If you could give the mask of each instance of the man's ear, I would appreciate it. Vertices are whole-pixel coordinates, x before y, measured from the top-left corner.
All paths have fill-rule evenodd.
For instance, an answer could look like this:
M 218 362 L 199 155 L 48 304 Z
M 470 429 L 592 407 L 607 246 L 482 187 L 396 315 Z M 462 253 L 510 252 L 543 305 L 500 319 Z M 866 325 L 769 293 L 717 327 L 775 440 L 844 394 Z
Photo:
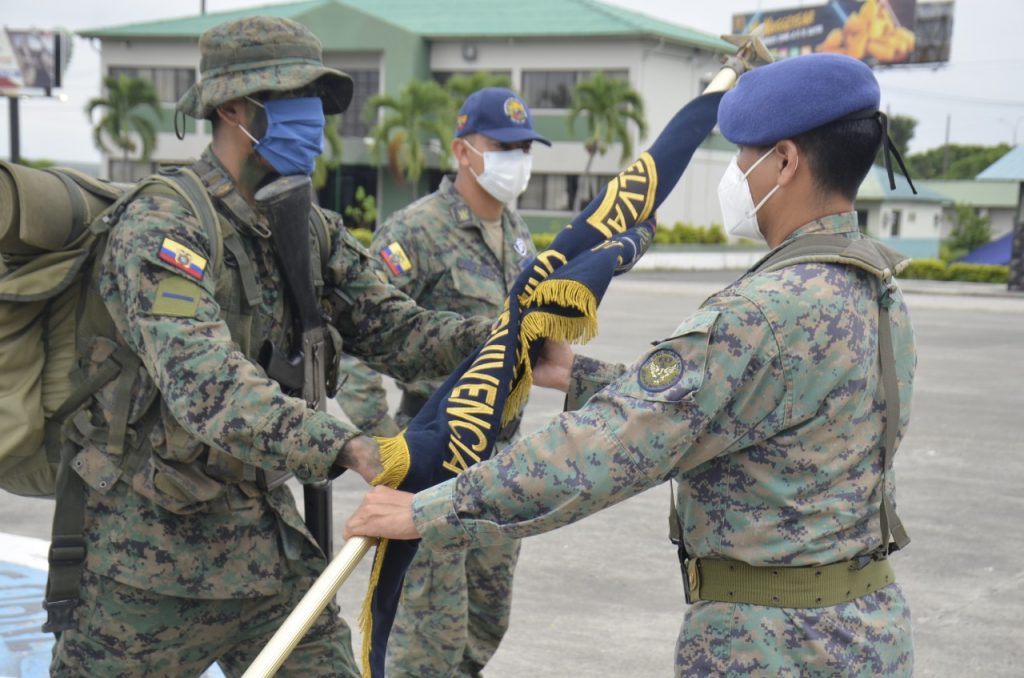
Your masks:
M 783 187 L 793 181 L 800 167 L 801 161 L 801 154 L 798 146 L 792 140 L 783 140 L 778 143 L 775 150 L 780 162 L 781 167 L 778 184 Z M 804 168 L 805 173 L 808 168 Z
M 216 108 L 216 112 L 221 120 L 232 126 L 245 125 L 248 121 L 249 103 L 243 98 L 238 98 L 227 101 Z
M 452 155 L 459 167 L 470 165 L 468 155 L 471 151 L 465 148 L 465 143 L 468 143 L 468 140 L 464 138 L 454 138 L 451 143 L 451 149 Z

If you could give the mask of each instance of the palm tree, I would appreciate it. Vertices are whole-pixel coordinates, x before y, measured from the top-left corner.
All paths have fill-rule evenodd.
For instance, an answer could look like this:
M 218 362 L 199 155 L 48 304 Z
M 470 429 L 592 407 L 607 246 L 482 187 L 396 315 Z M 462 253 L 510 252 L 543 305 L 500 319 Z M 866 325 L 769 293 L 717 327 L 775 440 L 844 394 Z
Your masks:
M 455 75 L 448 79 L 444 86 L 453 98 L 456 111 L 469 95 L 481 89 L 492 87 L 502 87 L 511 89 L 512 85 L 510 77 L 506 75 L 492 73 L 484 71 L 479 71 L 471 74 L 463 74 Z
M 632 140 L 626 125 L 631 121 L 636 124 L 641 140 L 646 134 L 647 130 L 642 97 L 624 80 L 609 77 L 599 70 L 587 80 L 577 83 L 573 93 L 567 120 L 569 131 L 574 130 L 577 117 L 585 115 L 588 137 L 584 144 L 588 154 L 588 160 L 577 187 L 574 210 L 579 212 L 585 187 L 589 180 L 592 164 L 596 155 L 605 153 L 611 143 L 620 143 L 622 150 L 620 162 L 624 162 L 633 155 Z
M 105 142 L 105 138 L 121 151 L 123 160 L 127 162 L 129 155 L 137 150 L 136 135 L 141 142 L 141 159 L 148 159 L 156 144 L 156 130 L 150 116 L 161 117 L 160 102 L 153 84 L 145 80 L 121 75 L 117 77 L 109 76 L 104 79 L 106 97 L 93 98 L 86 105 L 85 111 L 91 122 L 95 108 L 105 108 L 104 114 L 93 128 L 93 139 L 97 148 L 105 153 L 112 154 Z
M 433 148 L 439 143 L 440 148 L 436 148 L 443 165 L 447 165 L 453 129 L 451 122 L 451 96 L 435 81 L 410 81 L 401 91 L 397 97 L 386 95 L 375 95 L 368 100 L 366 108 L 367 120 L 376 123 L 369 133 L 372 139 L 371 154 L 379 161 L 381 148 L 386 148 L 389 169 L 398 183 L 411 182 L 413 200 L 418 196 L 418 182 L 425 165 L 425 146 Z

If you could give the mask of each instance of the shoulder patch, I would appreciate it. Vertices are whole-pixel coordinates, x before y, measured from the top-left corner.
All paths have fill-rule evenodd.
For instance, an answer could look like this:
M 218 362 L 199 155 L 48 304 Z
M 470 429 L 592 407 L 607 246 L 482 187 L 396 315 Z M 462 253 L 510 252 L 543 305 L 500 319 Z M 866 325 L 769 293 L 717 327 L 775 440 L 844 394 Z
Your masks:
M 172 265 L 196 280 L 202 280 L 207 262 L 205 258 L 184 245 L 169 238 L 165 238 L 158 253 L 161 260 Z
M 380 257 L 388 267 L 393 275 L 398 276 L 410 273 L 412 269 L 412 263 L 404 251 L 399 243 L 395 241 L 380 251 Z
M 179 317 L 195 317 L 201 298 L 202 290 L 198 284 L 189 280 L 175 276 L 167 276 L 160 281 L 157 287 L 156 294 L 151 313 L 157 315 Z
M 645 390 L 649 392 L 659 392 L 671 388 L 680 380 L 683 372 L 683 362 L 681 356 L 675 351 L 671 349 L 660 349 L 650 354 L 638 370 L 638 383 Z

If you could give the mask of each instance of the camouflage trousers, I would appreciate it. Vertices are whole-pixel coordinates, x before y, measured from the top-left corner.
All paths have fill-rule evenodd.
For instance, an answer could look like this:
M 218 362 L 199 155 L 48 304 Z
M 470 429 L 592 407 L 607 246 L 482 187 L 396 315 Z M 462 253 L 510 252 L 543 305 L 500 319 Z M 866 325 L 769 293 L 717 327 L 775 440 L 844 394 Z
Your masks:
M 519 540 L 452 554 L 420 547 L 407 573 L 386 657 L 386 673 L 387 677 L 429 678 L 455 676 L 477 676 L 496 650 L 508 627 L 514 570 L 520 547 Z
M 56 646 L 50 672 L 53 677 L 154 678 L 182 678 L 201 675 L 215 660 L 228 678 L 241 675 L 312 584 L 310 577 L 287 578 L 284 591 L 278 595 L 254 599 L 205 600 L 177 598 L 144 591 L 86 571 L 83 576 L 81 605 L 76 610 L 77 628 L 64 632 Z M 334 602 L 323 612 L 276 676 L 360 676 L 352 654 L 350 629 L 340 616 Z
M 892 584 L 876 592 L 833 607 L 804 609 L 772 608 L 752 605 L 715 602 L 697 602 L 689 608 L 677 642 L 675 673 L 677 677 L 734 676 L 799 676 L 808 678 L 833 677 L 911 676 L 913 672 L 913 649 L 910 611 L 899 585 Z

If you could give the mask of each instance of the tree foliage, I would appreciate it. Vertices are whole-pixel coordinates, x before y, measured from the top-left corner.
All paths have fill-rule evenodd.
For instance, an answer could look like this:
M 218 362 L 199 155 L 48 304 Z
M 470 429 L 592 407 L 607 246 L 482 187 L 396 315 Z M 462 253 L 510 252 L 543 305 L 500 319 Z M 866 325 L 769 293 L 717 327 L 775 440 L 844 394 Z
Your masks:
M 411 183 L 413 199 L 418 196 L 418 182 L 426 163 L 426 150 L 434 146 L 442 165 L 447 165 L 453 131 L 452 96 L 435 81 L 414 81 L 406 84 L 397 96 L 375 95 L 368 100 L 366 110 L 367 121 L 375 123 L 370 132 L 372 141 L 371 154 L 378 163 L 382 153 L 386 154 L 389 170 L 398 183 Z
M 98 149 L 110 155 L 111 151 L 107 144 L 108 140 L 121 153 L 124 160 L 139 149 L 136 139 L 141 142 L 141 159 L 145 160 L 150 157 L 156 142 L 156 131 L 152 118 L 160 119 L 162 115 L 156 90 L 153 84 L 146 80 L 121 75 L 117 77 L 109 76 L 105 78 L 106 96 L 93 98 L 86 105 L 85 111 L 91 122 L 95 109 L 101 109 L 102 115 L 93 128 L 93 140 Z
M 452 97 L 454 106 L 453 115 L 469 95 L 481 89 L 492 87 L 501 87 L 512 89 L 511 79 L 506 75 L 492 73 L 484 71 L 479 71 L 471 74 L 461 74 L 455 75 L 448 79 L 444 86 Z
M 953 228 L 949 236 L 944 243 L 944 259 L 951 261 L 958 259 L 979 247 L 991 241 L 991 219 L 987 216 L 980 216 L 974 206 L 963 204 L 955 204 L 954 209 Z
M 574 130 L 577 119 L 583 115 L 586 124 L 587 138 L 584 145 L 589 156 L 580 181 L 585 186 L 591 174 L 592 163 L 596 155 L 603 155 L 611 144 L 619 143 L 621 147 L 620 162 L 624 162 L 633 156 L 632 140 L 628 126 L 629 121 L 636 125 L 641 139 L 647 134 L 647 128 L 642 97 L 627 81 L 610 77 L 598 70 L 587 80 L 576 84 L 568 113 L 567 124 L 570 131 Z M 577 204 L 584 191 L 577 191 Z M 582 205 L 576 204 L 573 209 L 578 210 Z
M 343 163 L 343 141 L 339 131 L 343 117 L 339 114 L 326 117 L 324 133 L 326 144 L 323 153 L 317 157 L 313 173 L 311 179 L 315 190 L 321 190 L 326 184 L 329 172 L 338 169 Z
M 995 146 L 967 145 L 950 144 L 948 148 L 949 160 L 948 172 L 943 172 L 946 154 L 946 147 L 942 146 L 909 156 L 907 163 L 912 177 L 924 179 L 971 179 L 1011 150 L 1011 145 L 1003 144 Z

